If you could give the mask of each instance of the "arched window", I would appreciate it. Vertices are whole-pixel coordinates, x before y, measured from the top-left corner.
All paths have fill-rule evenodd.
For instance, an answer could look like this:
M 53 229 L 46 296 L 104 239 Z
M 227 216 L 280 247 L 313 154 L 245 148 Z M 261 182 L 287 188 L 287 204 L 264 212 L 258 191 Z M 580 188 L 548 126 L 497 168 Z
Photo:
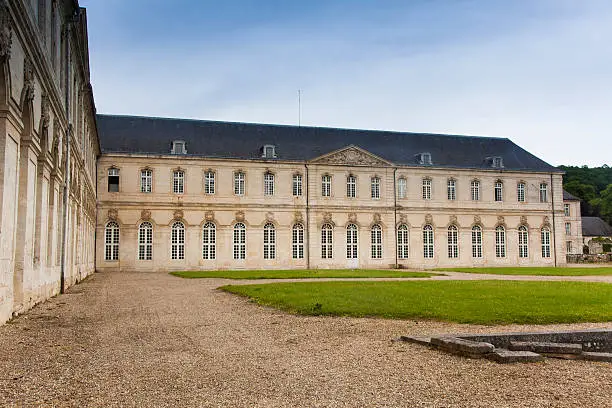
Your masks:
M 292 259 L 304 259 L 304 229 L 303 225 L 298 223 L 293 226 L 292 231 Z
M 173 223 L 171 233 L 171 260 L 181 260 L 185 259 L 185 228 L 183 223 L 179 221 Z
M 236 260 L 242 260 L 246 258 L 246 226 L 242 223 L 238 223 L 234 225 L 233 234 L 233 258 Z
M 214 172 L 210 170 L 205 172 L 204 177 L 204 190 L 205 194 L 207 194 L 211 195 L 215 194 L 215 180 L 215 172 Z
M 548 227 L 544 227 L 541 231 L 542 258 L 550 258 L 551 256 L 551 237 L 550 230 Z
M 142 222 L 139 227 L 138 236 L 138 260 L 152 260 L 153 234 L 153 225 L 149 222 Z
M 145 169 L 141 170 L 141 192 L 144 193 L 151 193 L 152 191 L 152 170 L 148 169 Z
M 245 194 L 245 174 L 242 172 L 235 172 L 234 175 L 234 194 L 236 195 L 240 195 L 240 196 Z
M 472 256 L 475 258 L 482 258 L 483 254 L 482 247 L 482 229 L 479 225 L 472 226 Z
M 397 234 L 397 244 L 398 246 L 397 251 L 399 259 L 407 259 L 409 256 L 409 232 L 408 228 L 404 223 L 398 227 Z
M 480 181 L 476 180 L 472 180 L 471 183 L 471 197 L 472 201 L 479 201 L 480 199 Z
M 519 257 L 522 258 L 528 258 L 528 231 L 526 227 L 522 225 L 518 227 L 518 231 L 519 251 Z
M 323 224 L 321 231 L 321 251 L 322 259 L 331 259 L 333 255 L 333 227 L 329 224 Z
M 350 224 L 347 226 L 346 237 L 346 242 L 347 244 L 346 249 L 347 259 L 358 259 L 358 227 L 354 224 Z
M 276 249 L 276 241 L 275 226 L 271 223 L 267 223 L 264 227 L 264 238 L 263 236 L 264 246 L 263 251 L 264 259 L 275 259 Z
M 330 197 L 331 195 L 332 183 L 332 179 L 330 175 L 323 175 L 322 178 L 322 186 L 321 184 L 322 190 L 322 196 L 325 197 Z
M 371 198 L 375 199 L 379 199 L 380 197 L 380 178 L 375 176 L 371 178 Z
M 407 180 L 402 177 L 398 179 L 397 184 L 397 194 L 398 198 L 402 199 L 406 198 L 407 190 Z
M 458 258 L 458 229 L 454 224 L 448 227 L 447 235 L 448 243 L 448 258 Z
M 275 185 L 275 177 L 273 173 L 267 172 L 264 175 L 264 195 L 268 196 L 272 196 L 274 195 Z
M 173 173 L 173 193 L 178 194 L 183 194 L 184 192 L 184 177 L 185 179 L 184 171 L 180 170 L 175 170 Z
M 496 227 L 495 232 L 495 238 L 496 258 L 506 258 L 506 239 L 505 228 L 501 225 Z
M 424 258 L 434 258 L 434 238 L 433 227 L 430 225 L 425 225 L 423 228 L 423 244 Z
M 371 227 L 371 255 L 372 259 L 382 259 L 382 229 L 380 225 L 376 224 Z
M 112 221 L 107 223 L 105 230 L 105 261 L 117 261 L 119 258 L 119 232 L 120 234 L 119 226 L 116 222 Z
M 494 191 L 494 200 L 498 202 L 504 201 L 503 200 L 503 184 L 501 180 L 499 180 L 495 182 Z
M 356 196 L 356 177 L 350 174 L 347 178 L 347 197 L 351 198 L 355 198 Z
M 202 256 L 204 260 L 212 260 L 216 259 L 216 228 L 215 224 L 211 222 L 207 222 L 203 227 L 202 234 Z

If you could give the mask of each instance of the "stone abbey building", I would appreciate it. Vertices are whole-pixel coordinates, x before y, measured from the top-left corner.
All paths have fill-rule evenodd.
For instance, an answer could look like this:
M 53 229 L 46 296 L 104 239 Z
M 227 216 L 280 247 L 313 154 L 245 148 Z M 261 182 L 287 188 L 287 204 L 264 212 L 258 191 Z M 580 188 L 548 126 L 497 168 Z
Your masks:
M 566 252 L 581 251 L 579 200 L 563 193 L 561 172 L 506 139 L 492 138 L 103 115 L 96 114 L 89 74 L 86 11 L 74 0 L 0 0 L 0 323 L 96 271 L 157 271 L 228 268 L 417 268 L 461 266 L 564 265 Z

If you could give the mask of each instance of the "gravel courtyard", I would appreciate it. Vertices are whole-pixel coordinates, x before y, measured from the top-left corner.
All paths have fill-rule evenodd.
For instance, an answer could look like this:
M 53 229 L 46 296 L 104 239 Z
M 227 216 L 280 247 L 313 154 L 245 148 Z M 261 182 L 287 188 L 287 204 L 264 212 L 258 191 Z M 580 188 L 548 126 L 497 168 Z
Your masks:
M 293 316 L 260 307 L 214 288 L 229 281 L 203 279 L 187 280 L 163 274 L 99 273 L 71 289 L 68 294 L 56 297 L 0 328 L 0 406 L 105 406 L 324 407 L 565 407 L 575 406 L 612 407 L 612 364 L 578 361 L 547 360 L 543 363 L 526 365 L 500 365 L 487 361 L 465 359 L 433 351 L 416 345 L 392 342 L 399 335 L 455 332 L 539 330 L 563 328 L 609 327 L 610 324 L 589 325 L 484 327 L 432 322 L 398 321 L 370 319 Z

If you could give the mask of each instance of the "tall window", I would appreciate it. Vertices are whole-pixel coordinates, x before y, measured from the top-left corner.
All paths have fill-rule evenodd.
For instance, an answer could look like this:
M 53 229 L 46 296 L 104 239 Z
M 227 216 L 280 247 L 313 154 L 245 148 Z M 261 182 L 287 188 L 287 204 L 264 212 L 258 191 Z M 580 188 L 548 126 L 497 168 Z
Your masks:
M 407 259 L 409 256 L 409 231 L 406 225 L 403 224 L 398 227 L 397 234 L 397 244 L 398 246 L 397 251 L 399 259 Z
M 528 258 L 528 231 L 526 227 L 522 225 L 518 228 L 519 248 L 519 257 L 522 258 Z
M 325 197 L 330 197 L 331 195 L 331 189 L 332 179 L 330 175 L 323 175 L 322 178 L 322 196 Z
M 479 225 L 472 226 L 472 235 L 471 233 L 472 241 L 472 254 L 473 258 L 482 258 L 483 254 L 482 247 L 482 229 Z
M 551 258 L 550 231 L 548 227 L 544 227 L 541 231 L 542 258 Z
M 570 215 L 570 204 L 564 204 L 564 215 L 567 217 L 571 216 Z
M 448 200 L 456 200 L 456 180 L 450 178 L 447 182 L 447 196 Z
M 119 226 L 116 222 L 112 222 L 107 223 L 105 230 L 105 261 L 117 261 L 119 258 Z
M 350 224 L 347 226 L 346 237 L 346 242 L 347 244 L 346 249 L 347 259 L 357 259 L 358 255 L 358 240 L 357 242 L 358 229 L 355 224 Z
M 447 235 L 448 243 L 448 258 L 458 258 L 458 229 L 454 224 L 448 227 Z
M 331 259 L 333 254 L 333 227 L 329 224 L 323 224 L 321 231 L 321 251 L 322 259 Z
M 541 204 L 542 203 L 546 203 L 548 200 L 548 185 L 545 183 L 540 183 L 539 190 L 539 195 Z
M 433 227 L 430 225 L 425 225 L 423 228 L 423 248 L 424 258 L 434 258 L 434 240 Z
M 271 223 L 267 223 L 264 227 L 264 246 L 263 251 L 264 259 L 275 259 L 276 249 L 276 235 L 275 226 Z
M 242 172 L 235 172 L 234 175 L 234 194 L 237 195 L 244 195 L 245 193 L 245 174 Z
M 380 178 L 374 176 L 371 180 L 371 197 L 374 199 L 379 199 L 380 197 Z
M 568 253 L 572 253 L 573 249 L 572 245 L 572 241 L 566 241 L 566 252 Z
M 115 168 L 111 168 L 109 169 L 108 170 L 108 192 L 118 192 L 119 190 L 119 169 Z
M 185 259 L 185 227 L 183 223 L 177 221 L 172 225 L 171 234 L 171 260 L 181 260 Z
M 152 260 L 153 234 L 153 228 L 151 222 L 142 222 L 139 227 L 138 238 L 138 260 Z
M 382 229 L 379 224 L 374 224 L 371 229 L 371 253 L 372 259 L 382 259 Z
M 506 258 L 506 243 L 505 228 L 502 226 L 497 226 L 495 232 L 496 255 L 497 258 Z
M 211 195 L 215 194 L 215 173 L 212 171 L 206 171 L 204 175 L 204 190 L 205 194 L 207 194 Z
M 152 170 L 148 169 L 145 169 L 141 170 L 141 192 L 144 193 L 151 193 L 152 191 Z
M 207 222 L 203 227 L 202 234 L 202 256 L 204 260 L 212 260 L 216 259 L 216 228 L 215 224 L 211 222 Z
M 525 190 L 526 186 L 525 183 L 521 182 L 520 181 L 517 185 L 517 198 L 518 202 L 525 202 L 525 196 L 526 198 Z
M 292 190 L 293 196 L 302 196 L 303 192 L 302 191 L 302 175 L 298 174 L 294 174 L 293 177 Z
M 238 223 L 234 225 L 233 234 L 233 258 L 236 260 L 242 260 L 246 258 L 246 226 L 242 223 Z
M 494 191 L 494 195 L 495 201 L 499 201 L 497 202 L 503 201 L 503 184 L 501 181 L 497 181 L 495 182 Z
M 347 192 L 347 197 L 351 198 L 355 198 L 356 196 L 356 177 L 350 174 L 347 178 L 347 186 L 346 184 Z
M 422 179 L 422 195 L 423 199 L 428 200 L 432 199 L 431 198 L 432 183 L 431 179 Z
M 304 228 L 302 224 L 295 224 L 292 229 L 292 259 L 304 259 Z
M 181 170 L 177 170 L 173 172 L 173 192 L 176 194 L 183 194 L 184 192 L 184 172 Z
M 407 190 L 407 180 L 403 177 L 398 179 L 397 184 L 397 192 L 398 198 L 402 199 L 406 198 Z
M 565 231 L 566 235 L 571 235 L 571 223 L 565 223 Z
M 269 196 L 275 195 L 274 194 L 274 174 L 270 173 L 265 173 L 264 176 L 264 195 Z
M 471 188 L 471 197 L 472 201 L 479 201 L 480 199 L 480 182 L 477 180 L 472 180 L 470 190 Z

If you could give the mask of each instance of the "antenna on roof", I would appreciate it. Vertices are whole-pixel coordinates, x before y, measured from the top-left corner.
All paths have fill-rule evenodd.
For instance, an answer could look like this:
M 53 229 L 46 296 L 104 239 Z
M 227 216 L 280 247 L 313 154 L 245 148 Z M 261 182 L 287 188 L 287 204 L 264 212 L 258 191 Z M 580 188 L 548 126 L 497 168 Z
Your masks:
M 298 126 L 301 127 L 301 96 L 302 90 L 299 90 L 298 88 Z

